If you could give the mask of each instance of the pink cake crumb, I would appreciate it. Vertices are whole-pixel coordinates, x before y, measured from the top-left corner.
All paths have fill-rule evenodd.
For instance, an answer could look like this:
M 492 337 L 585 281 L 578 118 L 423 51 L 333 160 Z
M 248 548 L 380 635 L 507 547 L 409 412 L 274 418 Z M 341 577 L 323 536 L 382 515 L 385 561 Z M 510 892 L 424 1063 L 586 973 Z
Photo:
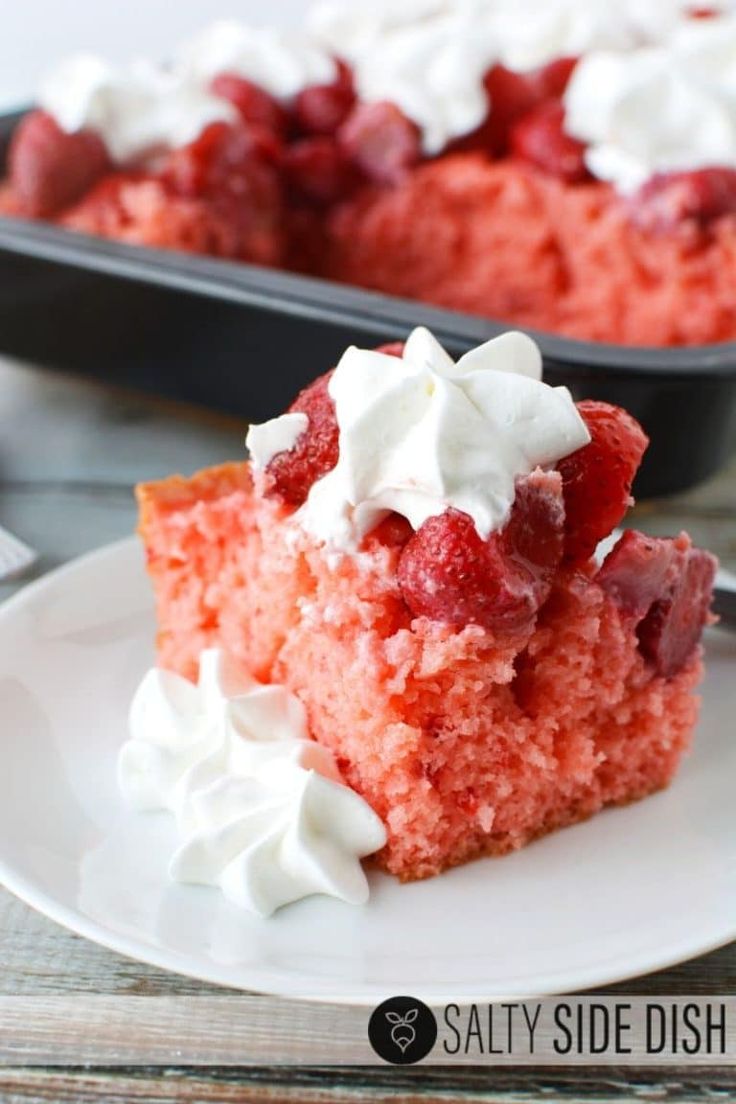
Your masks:
M 347 783 L 367 800 L 387 825 L 388 842 L 377 861 L 403 880 L 426 877 L 479 855 L 505 853 L 548 831 L 586 818 L 605 806 L 633 801 L 669 784 L 687 747 L 699 707 L 694 691 L 702 672 L 699 648 L 671 679 L 658 675 L 641 654 L 634 624 L 595 580 L 593 563 L 557 573 L 551 595 L 532 627 L 502 640 L 475 624 L 460 629 L 412 616 L 402 598 L 395 573 L 398 551 L 371 535 L 358 557 L 326 552 L 300 529 L 285 506 L 258 493 L 247 464 L 230 464 L 184 479 L 178 477 L 140 487 L 141 529 L 156 595 L 160 664 L 193 679 L 202 648 L 221 645 L 258 678 L 285 684 L 305 702 L 313 737 L 334 751 Z

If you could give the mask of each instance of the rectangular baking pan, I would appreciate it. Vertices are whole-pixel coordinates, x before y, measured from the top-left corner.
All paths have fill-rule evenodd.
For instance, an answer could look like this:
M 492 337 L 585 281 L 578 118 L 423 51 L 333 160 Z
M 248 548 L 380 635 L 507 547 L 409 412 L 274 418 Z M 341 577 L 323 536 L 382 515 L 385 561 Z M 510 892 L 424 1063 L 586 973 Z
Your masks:
M 68 232 L 40 222 L 0 217 L 0 352 L 243 415 L 245 419 L 260 420 L 281 412 L 301 386 L 332 365 L 348 343 L 373 345 L 400 338 L 416 325 L 427 325 L 455 355 L 507 329 L 507 325 L 394 297 L 245 264 L 137 247 Z M 597 398 L 622 405 L 641 420 L 653 440 L 635 488 L 639 498 L 678 492 L 715 473 L 728 456 L 736 428 L 736 343 L 676 349 L 644 349 L 588 343 L 533 332 L 543 351 L 547 381 L 569 386 L 577 398 Z M 21 114 L 0 116 L 0 169 L 4 164 L 8 140 Z

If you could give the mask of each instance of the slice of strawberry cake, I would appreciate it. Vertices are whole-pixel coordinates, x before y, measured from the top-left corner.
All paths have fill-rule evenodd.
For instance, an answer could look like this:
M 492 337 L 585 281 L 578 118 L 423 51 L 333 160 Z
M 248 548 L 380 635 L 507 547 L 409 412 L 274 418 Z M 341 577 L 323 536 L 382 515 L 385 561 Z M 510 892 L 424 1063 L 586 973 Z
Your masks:
M 667 541 L 628 531 L 600 566 L 593 554 L 630 505 L 630 486 L 648 441 L 625 411 L 596 402 L 574 404 L 568 392 L 541 382 L 541 359 L 532 339 L 510 332 L 453 362 L 426 330 L 416 330 L 405 343 L 372 352 L 349 349 L 335 369 L 303 391 L 284 416 L 249 431 L 251 460 L 139 487 L 141 530 L 156 596 L 160 665 L 194 680 L 203 650 L 221 647 L 245 673 L 286 687 L 304 704 L 312 737 L 333 752 L 344 781 L 366 800 L 386 825 L 387 841 L 378 862 L 401 879 L 422 878 L 480 855 L 505 853 L 550 830 L 584 819 L 605 806 L 636 800 L 668 784 L 689 744 L 699 708 L 694 691 L 702 675 L 700 637 L 708 620 L 716 561 L 682 535 Z

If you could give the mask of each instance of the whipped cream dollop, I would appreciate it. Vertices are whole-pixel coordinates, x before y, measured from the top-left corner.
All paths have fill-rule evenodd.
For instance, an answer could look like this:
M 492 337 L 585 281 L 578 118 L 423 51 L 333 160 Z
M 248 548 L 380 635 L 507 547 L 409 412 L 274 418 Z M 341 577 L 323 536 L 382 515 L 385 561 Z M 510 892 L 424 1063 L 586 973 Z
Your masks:
M 209 91 L 212 78 L 227 71 L 248 78 L 279 99 L 290 99 L 307 85 L 329 83 L 337 74 L 335 59 L 320 45 L 305 35 L 266 27 L 254 27 L 230 20 L 215 23 L 176 49 L 173 61 L 168 67 L 137 60 L 126 66 L 114 66 L 91 54 L 80 54 L 70 57 L 50 72 L 41 85 L 38 102 L 67 133 L 87 128 L 96 132 L 103 140 L 113 161 L 121 165 L 143 163 L 160 153 L 194 141 L 208 124 L 219 121 L 236 122 L 239 116 L 231 103 Z
M 176 67 L 181 74 L 197 83 L 206 85 L 220 73 L 233 73 L 252 81 L 278 99 L 290 99 L 307 86 L 331 83 L 338 73 L 333 56 L 316 41 L 307 35 L 266 26 L 256 27 L 236 21 L 225 20 L 216 22 L 181 46 L 176 55 Z
M 383 847 L 387 838 L 382 822 L 359 795 L 341 783 L 333 753 L 309 738 L 304 706 L 282 686 L 260 684 L 240 673 L 219 649 L 202 652 L 198 685 L 162 669 L 151 669 L 142 681 L 130 709 L 130 739 L 121 750 L 118 763 L 119 784 L 127 801 L 138 810 L 168 810 L 175 815 L 181 840 L 168 869 L 174 881 L 219 886 L 230 901 L 265 917 L 283 905 L 318 892 L 358 904 L 366 901 L 369 887 L 359 859 Z
M 517 0 L 490 0 L 494 8 L 494 23 L 503 63 L 513 69 L 522 71 L 536 68 L 561 57 L 579 57 L 593 50 L 623 50 L 663 40 L 681 23 L 690 4 L 685 0 L 548 0 L 525 0 L 521 10 Z
M 688 0 L 618 0 L 525 0 L 521 9 L 517 0 L 409 0 L 401 4 L 373 0 L 347 5 L 341 0 L 328 0 L 313 7 L 309 22 L 310 32 L 328 49 L 352 62 L 358 95 L 367 102 L 390 100 L 420 127 L 425 154 L 436 155 L 449 143 L 476 128 L 493 108 L 484 85 L 484 76 L 497 61 L 517 71 L 531 70 L 563 57 L 578 57 L 592 50 L 624 50 L 663 40 L 684 21 Z
M 339 3 L 320 4 L 312 12 L 310 30 L 337 54 L 351 61 L 358 98 L 367 102 L 391 101 L 420 128 L 423 150 L 429 156 L 437 154 L 454 139 L 472 131 L 484 121 L 490 103 L 482 79 L 498 57 L 498 42 L 493 20 L 494 2 L 475 0 L 412 0 L 403 4 L 377 3 L 346 7 Z
M 238 117 L 231 104 L 210 94 L 206 88 L 177 71 L 139 61 L 125 67 L 115 67 L 91 54 L 80 54 L 67 59 L 52 71 L 42 83 L 38 100 L 40 106 L 54 117 L 61 128 L 69 133 L 84 129 L 93 130 L 103 139 L 112 160 L 118 164 L 139 163 L 166 150 L 176 148 L 196 139 L 206 126 L 215 121 L 233 121 Z
M 532 338 L 514 331 L 491 340 L 454 362 L 427 329 L 418 328 L 410 335 L 402 358 L 354 348 L 347 349 L 329 383 L 339 429 L 339 461 L 334 469 L 314 483 L 296 518 L 309 533 L 336 549 L 354 552 L 362 539 L 392 510 L 406 517 L 414 528 L 451 507 L 469 514 L 483 539 L 506 523 L 514 500 L 516 479 L 540 466 L 551 465 L 589 442 L 590 436 L 567 388 L 543 384 L 541 355 Z M 249 433 L 248 442 L 255 468 L 263 468 L 272 456 L 258 451 L 264 430 Z
M 612 183 L 623 195 L 632 193 L 654 174 L 711 167 L 736 167 L 736 16 L 705 20 L 691 20 L 679 27 L 664 45 L 627 52 L 597 51 L 586 56 L 576 68 L 565 96 L 565 129 L 587 144 L 586 161 L 594 176 Z

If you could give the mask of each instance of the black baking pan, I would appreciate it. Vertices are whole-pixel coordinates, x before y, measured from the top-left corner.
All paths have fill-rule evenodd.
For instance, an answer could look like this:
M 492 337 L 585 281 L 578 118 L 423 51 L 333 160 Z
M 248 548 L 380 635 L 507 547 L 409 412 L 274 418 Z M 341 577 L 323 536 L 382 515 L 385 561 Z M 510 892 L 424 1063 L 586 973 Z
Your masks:
M 0 352 L 226 410 L 256 421 L 279 413 L 301 386 L 330 366 L 349 343 L 375 344 L 403 337 L 415 325 L 426 325 L 456 355 L 507 329 L 508 325 L 367 291 L 245 264 L 137 247 L 71 233 L 39 222 L 0 217 Z M 635 487 L 639 498 L 682 491 L 714 473 L 726 461 L 736 429 L 736 343 L 676 349 L 646 349 L 582 342 L 534 332 L 544 356 L 547 381 L 569 386 L 577 398 L 597 398 L 622 405 L 643 422 L 652 442 Z M 12 129 L 20 115 L 0 116 L 0 167 Z

